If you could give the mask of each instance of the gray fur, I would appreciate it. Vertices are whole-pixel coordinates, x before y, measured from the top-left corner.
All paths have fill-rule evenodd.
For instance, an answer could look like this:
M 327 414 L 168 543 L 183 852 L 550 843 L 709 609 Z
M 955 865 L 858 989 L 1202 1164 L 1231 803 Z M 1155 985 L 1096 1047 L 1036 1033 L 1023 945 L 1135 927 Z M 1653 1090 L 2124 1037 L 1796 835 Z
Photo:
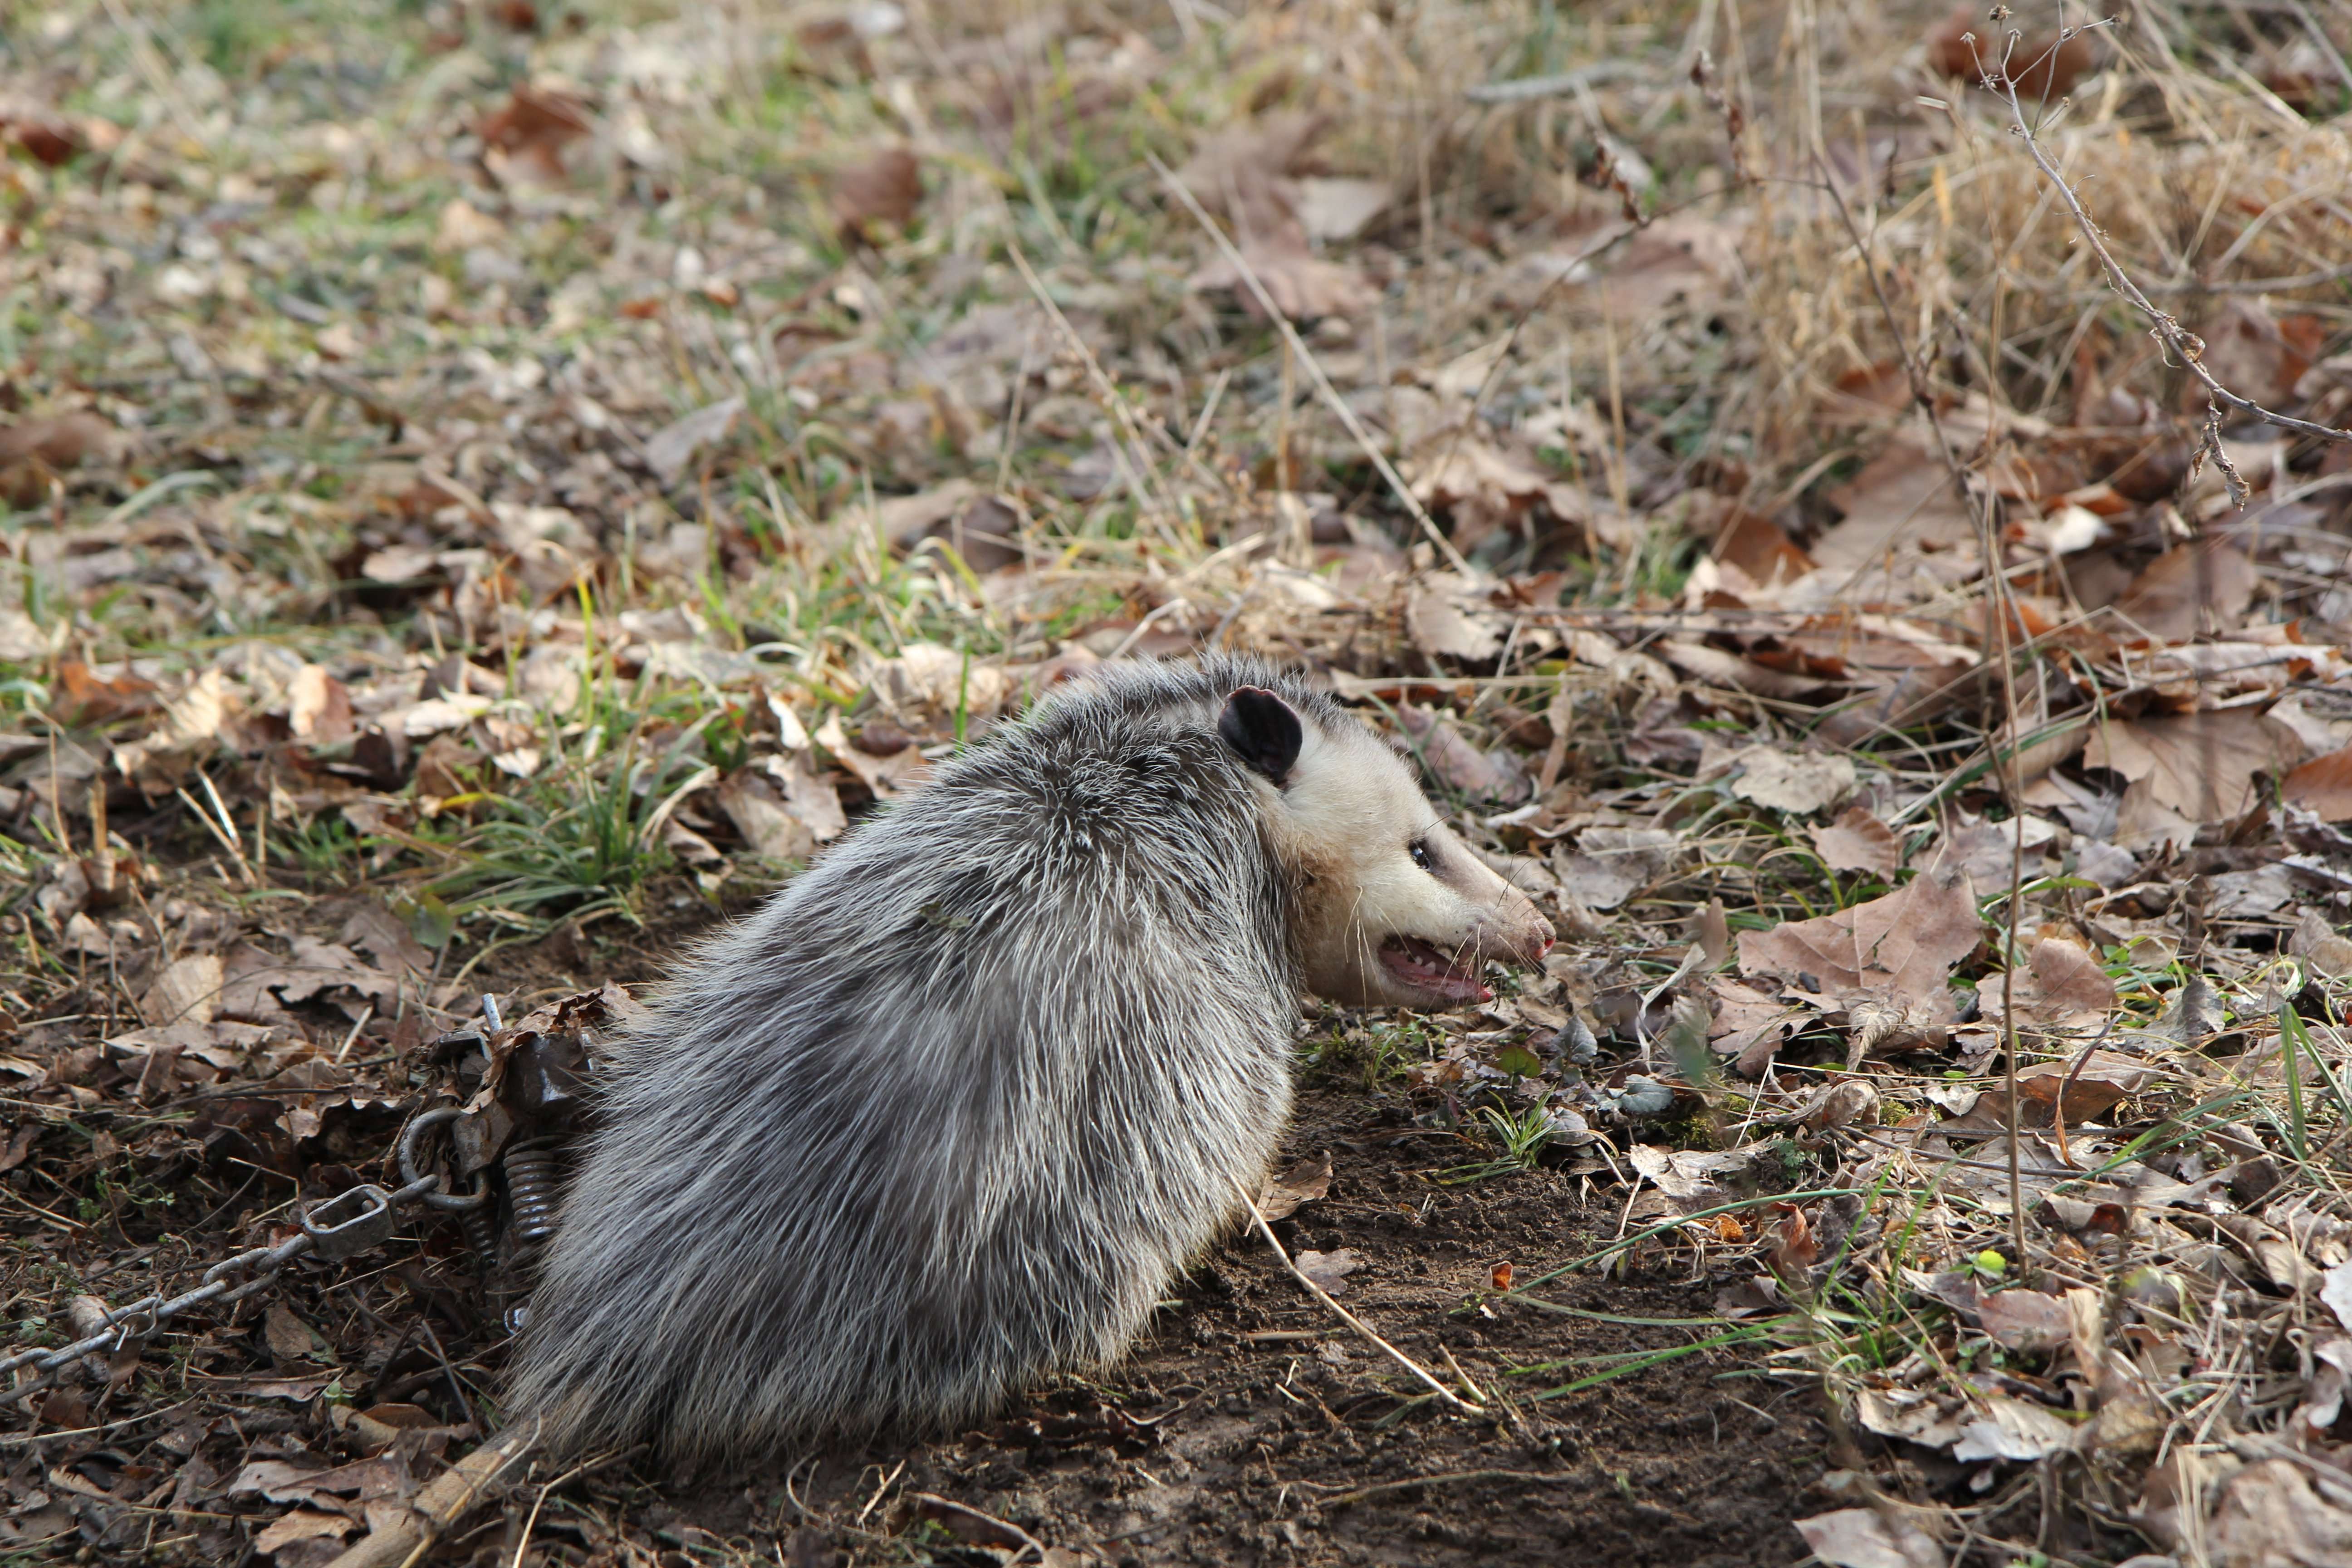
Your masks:
M 1292 922 L 1299 890 L 1265 831 L 1267 795 L 1215 733 L 1225 695 L 1243 683 L 1273 689 L 1318 727 L 1357 726 L 1334 702 L 1265 665 L 1218 658 L 1202 668 L 1120 665 L 1051 697 L 855 830 L 751 918 L 711 941 L 615 1054 L 605 1099 L 541 1271 L 510 1391 L 509 1421 L 545 1420 L 549 1442 L 568 1451 L 651 1437 L 669 1458 L 696 1462 L 884 1429 L 953 1430 L 1041 1378 L 1114 1362 L 1174 1278 L 1230 1223 L 1265 1173 L 1291 1106 L 1289 1056 L 1301 971 Z

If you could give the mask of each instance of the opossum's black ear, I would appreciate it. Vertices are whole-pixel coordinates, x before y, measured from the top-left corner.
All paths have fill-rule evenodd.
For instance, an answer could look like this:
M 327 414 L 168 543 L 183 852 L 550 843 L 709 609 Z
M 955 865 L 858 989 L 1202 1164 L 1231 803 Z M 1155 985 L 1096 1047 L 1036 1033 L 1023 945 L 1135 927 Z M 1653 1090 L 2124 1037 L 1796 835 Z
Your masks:
M 1298 714 L 1280 697 L 1264 689 L 1244 686 L 1233 690 L 1218 721 L 1219 734 L 1248 765 L 1279 785 L 1286 783 L 1303 746 L 1303 727 Z

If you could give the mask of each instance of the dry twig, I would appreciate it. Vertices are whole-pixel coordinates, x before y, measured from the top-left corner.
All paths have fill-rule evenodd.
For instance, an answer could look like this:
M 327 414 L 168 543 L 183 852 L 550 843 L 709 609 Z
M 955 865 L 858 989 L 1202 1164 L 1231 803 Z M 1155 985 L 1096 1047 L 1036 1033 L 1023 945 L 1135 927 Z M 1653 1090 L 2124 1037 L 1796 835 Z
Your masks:
M 2339 429 L 2278 413 L 2222 385 L 2203 363 L 2205 342 L 2171 314 L 2159 309 L 2119 265 L 2077 193 L 2036 136 L 2022 109 L 2014 72 L 2008 68 L 2007 58 L 2018 47 L 2021 35 L 2011 30 L 2000 69 L 1984 71 L 1982 86 L 2004 95 L 2011 114 L 2011 132 L 2021 138 L 2036 164 L 2056 190 L 2098 262 L 2110 287 L 2150 322 L 2150 333 L 2205 387 L 2209 398 L 2198 462 L 2210 458 L 2224 474 L 2233 502 L 2242 506 L 2250 491 L 2220 442 L 2221 410 L 2224 406 L 2298 434 L 2327 441 L 2352 443 L 2352 429 Z M 2111 18 L 2060 30 L 2057 41 L 2060 45 L 2085 32 L 2110 25 Z
M 1263 1214 L 1245 1188 L 1236 1182 L 1236 1189 L 1261 1235 L 1288 1272 L 1337 1317 L 1413 1375 L 1444 1402 L 1464 1414 L 1479 1415 L 1486 1413 L 1485 1405 L 1466 1401 L 1448 1388 L 1433 1374 L 1338 1303 L 1328 1292 L 1297 1267 L 1276 1238 Z

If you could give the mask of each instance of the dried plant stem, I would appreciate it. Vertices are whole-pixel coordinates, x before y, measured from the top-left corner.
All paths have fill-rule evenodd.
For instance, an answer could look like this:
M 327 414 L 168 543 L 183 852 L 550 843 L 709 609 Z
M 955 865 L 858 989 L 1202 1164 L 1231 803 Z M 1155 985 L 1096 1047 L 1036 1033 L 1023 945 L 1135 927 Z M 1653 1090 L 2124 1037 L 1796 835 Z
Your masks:
M 1262 1212 L 1245 1188 L 1236 1182 L 1236 1189 L 1258 1230 L 1288 1272 L 1330 1311 L 1373 1345 L 1379 1348 L 1432 1391 L 1436 1397 L 1465 1415 L 1484 1415 L 1486 1407 L 1456 1395 L 1429 1372 L 1345 1309 L 1323 1288 L 1298 1268 L 1275 1236 Z
M 1081 361 L 1097 393 L 1122 437 L 1110 447 L 1123 478 L 1132 489 L 1139 504 L 1158 510 L 1171 528 L 1181 522 L 1181 512 L 1157 482 L 1148 444 L 1124 397 L 1088 346 L 1054 300 L 1018 245 L 1007 239 L 1007 250 L 1031 292 L 1057 331 Z
M 2011 624 L 2018 620 L 2007 574 L 2001 568 L 2000 534 L 1992 517 L 1993 499 L 1989 491 L 1980 501 L 1971 495 L 1964 470 L 1939 419 L 1927 375 L 1900 328 L 1864 235 L 1818 151 L 1815 164 L 1862 260 L 1876 300 L 1902 358 L 1913 399 L 1927 418 L 1958 500 L 1976 520 L 1987 583 L 1987 626 L 1999 661 L 2006 729 L 2012 737 L 2020 733 Z M 2019 1130 L 2018 1048 L 2012 994 L 2022 879 L 2021 782 L 2017 775 L 2015 748 L 2002 749 L 1988 735 L 1987 744 L 2015 828 L 2006 902 L 2002 988 L 2004 1086 L 2011 1240 L 2019 1268 L 2026 1264 Z
M 2245 486 L 2219 445 L 2219 406 L 2223 405 L 2295 433 L 2328 441 L 2352 443 L 2352 429 L 2337 429 L 2273 411 L 2223 386 L 2203 363 L 2204 342 L 2186 330 L 2175 317 L 2157 307 L 2117 262 L 2072 184 L 2035 136 L 2021 106 L 2014 73 L 2003 67 L 1997 80 L 1989 71 L 1983 79 L 1987 89 L 2003 93 L 2011 110 L 2012 133 L 2021 138 L 2039 169 L 2052 184 L 2102 268 L 2109 286 L 2149 321 L 2151 333 L 2203 384 L 2210 397 L 2204 451 L 2221 468 L 2234 498 L 2242 504 Z M 2061 30 L 2059 45 L 2105 22 Z M 2021 35 L 2010 33 L 2010 51 L 2015 50 Z
M 1232 266 L 1312 380 L 1319 395 L 1439 552 L 1458 573 L 1475 574 L 1467 561 L 1441 530 L 1329 381 L 1320 364 L 1273 300 L 1252 267 L 1173 172 L 1155 155 L 1150 157 L 1150 165 L 1171 194 L 1205 231 L 1228 264 Z

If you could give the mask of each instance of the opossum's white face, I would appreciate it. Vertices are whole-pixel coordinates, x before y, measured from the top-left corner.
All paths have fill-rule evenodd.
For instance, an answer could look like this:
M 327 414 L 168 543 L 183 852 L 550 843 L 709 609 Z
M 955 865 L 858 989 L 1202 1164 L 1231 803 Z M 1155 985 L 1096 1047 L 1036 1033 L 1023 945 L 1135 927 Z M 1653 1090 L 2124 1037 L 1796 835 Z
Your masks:
M 1445 827 L 1402 759 L 1360 725 L 1329 731 L 1270 693 L 1244 687 L 1230 699 L 1219 730 L 1263 777 L 1276 851 L 1302 882 L 1300 947 L 1309 988 L 1330 1000 L 1351 1005 L 1446 1007 L 1491 996 L 1480 975 L 1488 959 L 1537 963 L 1552 943 L 1553 931 L 1528 898 L 1490 869 Z

